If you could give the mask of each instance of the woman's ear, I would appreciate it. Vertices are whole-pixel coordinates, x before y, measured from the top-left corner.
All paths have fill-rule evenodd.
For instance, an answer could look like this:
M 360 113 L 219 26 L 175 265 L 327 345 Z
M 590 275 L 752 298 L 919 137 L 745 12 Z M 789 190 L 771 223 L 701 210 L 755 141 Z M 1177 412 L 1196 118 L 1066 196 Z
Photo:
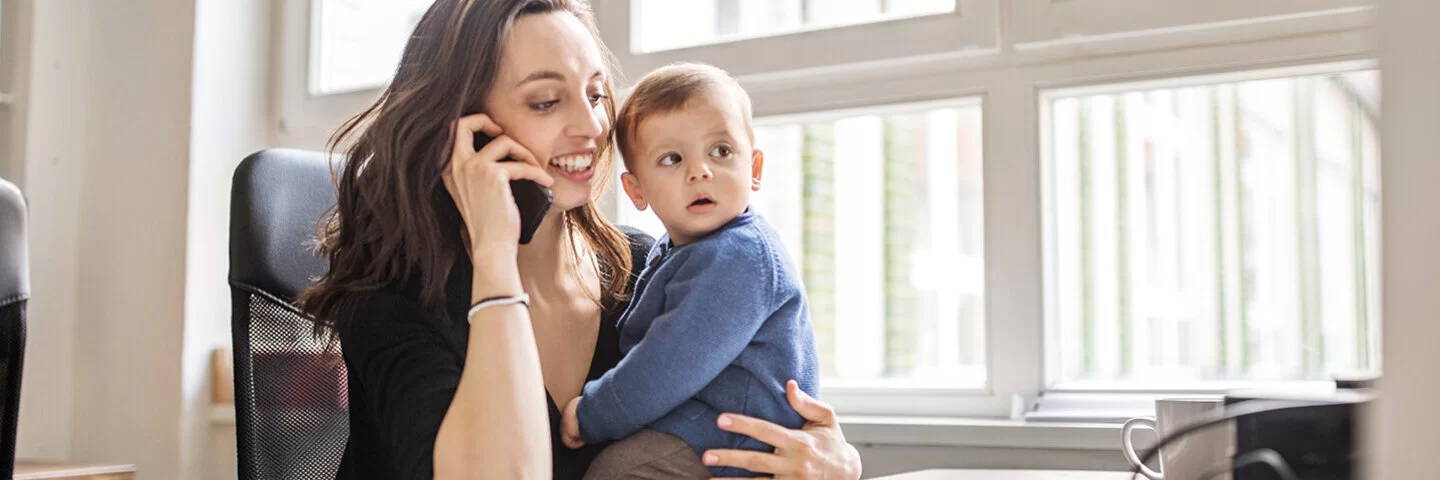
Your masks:
M 636 209 L 640 211 L 645 211 L 648 207 L 648 203 L 645 199 L 637 178 L 633 173 L 626 172 L 621 175 L 622 186 L 626 194 L 632 201 Z
M 763 152 L 759 149 L 754 149 L 752 156 L 752 191 L 760 191 L 763 175 L 764 157 Z

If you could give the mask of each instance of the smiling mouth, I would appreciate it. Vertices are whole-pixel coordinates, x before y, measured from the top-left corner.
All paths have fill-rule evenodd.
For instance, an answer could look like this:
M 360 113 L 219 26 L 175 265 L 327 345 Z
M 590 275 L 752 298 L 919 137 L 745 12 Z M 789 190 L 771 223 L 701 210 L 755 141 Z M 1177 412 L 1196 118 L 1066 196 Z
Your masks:
M 550 159 L 549 165 L 569 173 L 583 172 L 592 166 L 593 158 L 593 154 L 589 152 L 579 152 L 558 156 Z

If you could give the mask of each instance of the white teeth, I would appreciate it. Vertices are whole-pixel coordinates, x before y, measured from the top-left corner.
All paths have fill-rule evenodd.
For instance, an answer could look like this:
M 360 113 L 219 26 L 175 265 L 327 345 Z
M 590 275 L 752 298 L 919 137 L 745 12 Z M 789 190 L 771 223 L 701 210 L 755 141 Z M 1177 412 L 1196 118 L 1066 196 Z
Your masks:
M 552 158 L 550 162 L 551 165 L 558 167 L 569 172 L 575 172 L 584 170 L 590 167 L 594 158 L 589 154 L 575 154 Z

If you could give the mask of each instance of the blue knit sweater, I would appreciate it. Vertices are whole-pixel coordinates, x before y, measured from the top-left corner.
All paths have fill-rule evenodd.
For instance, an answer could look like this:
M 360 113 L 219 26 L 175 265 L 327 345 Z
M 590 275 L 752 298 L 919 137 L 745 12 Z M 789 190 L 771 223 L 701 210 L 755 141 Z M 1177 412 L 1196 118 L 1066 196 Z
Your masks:
M 748 211 L 708 235 L 682 247 L 672 245 L 667 234 L 657 241 L 635 286 L 635 298 L 618 323 L 622 359 L 615 368 L 585 386 L 577 410 L 581 437 L 589 444 L 620 440 L 646 427 L 679 436 L 698 452 L 718 448 L 772 451 L 772 447 L 750 438 L 720 430 L 715 424 L 720 413 L 737 413 L 764 419 L 788 428 L 800 428 L 804 422 L 785 399 L 785 382 L 794 378 L 802 390 L 816 397 L 819 375 L 813 331 L 799 274 L 785 252 L 777 232 L 762 218 Z M 742 469 L 710 468 L 716 476 L 750 476 Z

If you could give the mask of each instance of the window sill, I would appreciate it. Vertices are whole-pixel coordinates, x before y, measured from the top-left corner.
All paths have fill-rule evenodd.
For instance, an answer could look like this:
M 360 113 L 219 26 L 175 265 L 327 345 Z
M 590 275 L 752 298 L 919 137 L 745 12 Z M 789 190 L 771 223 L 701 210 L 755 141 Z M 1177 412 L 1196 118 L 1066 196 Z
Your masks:
M 996 448 L 1086 450 L 1119 451 L 1121 424 L 1113 423 L 1045 422 L 999 419 L 881 416 L 842 416 L 840 420 L 848 441 L 854 444 Z M 1138 434 L 1139 447 L 1146 448 L 1152 440 Z
M 854 444 L 995 448 L 1084 450 L 1118 450 L 1120 441 L 1120 425 L 1111 423 L 1061 423 L 995 419 L 887 416 L 842 416 L 841 421 L 847 440 Z M 236 422 L 234 404 L 213 404 L 210 410 L 210 422 L 212 426 L 233 427 Z M 1140 434 L 1141 447 L 1145 448 L 1150 440 Z

